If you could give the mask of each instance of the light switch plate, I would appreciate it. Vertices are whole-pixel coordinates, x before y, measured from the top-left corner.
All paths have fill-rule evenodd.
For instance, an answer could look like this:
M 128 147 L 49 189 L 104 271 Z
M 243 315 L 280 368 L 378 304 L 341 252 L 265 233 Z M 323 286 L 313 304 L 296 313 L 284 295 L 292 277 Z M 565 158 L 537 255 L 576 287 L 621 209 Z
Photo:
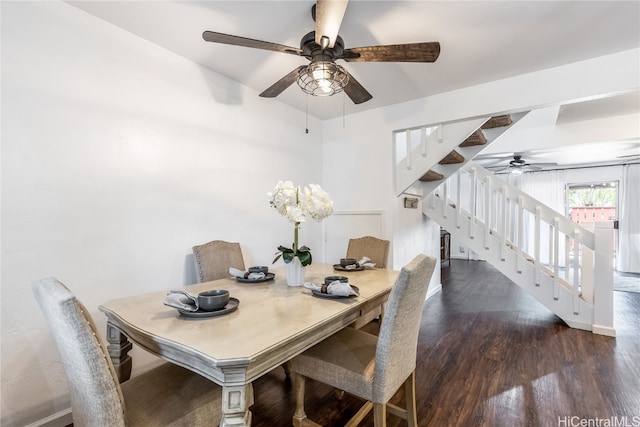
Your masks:
M 416 209 L 418 206 L 418 198 L 413 198 L 405 197 L 404 200 L 404 206 L 405 208 L 409 208 Z

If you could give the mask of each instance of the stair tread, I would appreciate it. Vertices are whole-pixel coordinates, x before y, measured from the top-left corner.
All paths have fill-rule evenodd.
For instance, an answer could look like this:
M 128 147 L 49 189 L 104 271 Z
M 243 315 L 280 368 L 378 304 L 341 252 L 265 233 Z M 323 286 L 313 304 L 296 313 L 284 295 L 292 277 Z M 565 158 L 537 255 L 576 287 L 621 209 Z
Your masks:
M 430 170 L 422 176 L 419 180 L 423 182 L 427 182 L 441 180 L 445 177 L 441 174 L 432 170 Z
M 512 119 L 509 113 L 505 115 L 503 115 L 492 117 L 486 122 L 481 127 L 481 129 L 489 129 L 497 127 L 501 127 L 508 126 L 512 124 Z
M 464 157 L 457 152 L 458 151 L 453 150 L 445 157 L 441 160 L 440 160 L 439 164 L 452 164 L 463 163 L 464 161 Z
M 477 129 L 477 130 L 464 140 L 458 147 L 467 147 L 480 145 L 484 145 L 488 142 L 481 130 L 482 129 Z

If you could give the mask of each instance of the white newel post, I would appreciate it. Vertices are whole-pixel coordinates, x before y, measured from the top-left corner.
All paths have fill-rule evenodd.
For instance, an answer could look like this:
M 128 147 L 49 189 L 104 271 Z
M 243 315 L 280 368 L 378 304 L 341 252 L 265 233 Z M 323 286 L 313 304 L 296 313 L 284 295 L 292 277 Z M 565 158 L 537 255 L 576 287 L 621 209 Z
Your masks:
M 610 336 L 615 336 L 615 329 L 613 323 L 613 234 L 614 234 L 613 223 L 609 222 L 597 222 L 594 229 L 595 241 L 595 252 L 594 273 L 595 277 L 594 296 L 594 313 L 593 332 L 598 334 Z

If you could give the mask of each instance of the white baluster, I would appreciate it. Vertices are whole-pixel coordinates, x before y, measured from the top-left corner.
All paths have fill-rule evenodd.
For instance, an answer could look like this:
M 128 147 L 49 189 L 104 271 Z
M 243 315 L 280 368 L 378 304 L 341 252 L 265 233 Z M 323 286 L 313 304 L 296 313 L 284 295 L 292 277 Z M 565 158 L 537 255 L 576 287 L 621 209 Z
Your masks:
M 470 239 L 474 239 L 475 235 L 476 215 L 477 191 L 476 187 L 477 185 L 477 172 L 475 167 L 472 167 L 471 170 L 470 187 L 471 199 L 470 216 L 470 220 L 469 235 Z
M 436 130 L 438 142 L 439 141 L 441 144 L 444 140 L 444 125 L 440 124 L 441 125 L 438 125 Z
M 406 168 L 407 170 L 411 170 L 411 132 L 408 128 L 406 131 L 406 137 L 405 141 L 406 145 Z
M 579 265 L 580 264 L 579 257 L 579 249 L 580 233 L 579 229 L 574 229 L 573 236 L 573 241 L 574 245 L 573 252 L 573 276 L 574 314 L 578 316 L 580 309 L 580 303 L 579 298 L 581 293 L 580 284 L 581 281 Z M 565 269 L 569 270 L 569 265 L 567 264 Z
M 442 212 L 442 217 L 446 219 L 447 218 L 447 214 L 448 198 L 449 198 L 448 193 L 448 187 L 449 179 L 448 179 L 444 181 L 442 185 L 443 189 Z
M 426 143 L 427 135 L 427 128 L 425 127 L 420 129 L 420 142 L 422 153 L 422 157 L 426 157 L 427 155 L 427 141 Z
M 490 220 L 492 212 L 491 211 L 492 202 L 491 195 L 491 177 L 487 176 L 485 179 L 485 230 L 484 243 L 485 249 L 489 249 L 490 234 L 491 228 L 491 222 Z
M 461 189 L 462 173 L 462 169 L 458 169 L 456 173 L 456 180 L 457 178 L 456 187 L 457 191 L 456 198 L 456 226 L 459 230 L 460 224 L 462 214 L 461 201 Z
M 517 224 L 517 250 L 518 256 L 516 257 L 517 261 L 516 266 L 516 270 L 518 274 L 522 274 L 523 250 L 524 228 L 523 219 L 524 221 L 524 211 L 523 206 L 524 202 L 522 194 L 517 199 L 518 206 L 517 207 L 518 211 Z
M 505 261 L 506 257 L 507 241 L 507 232 L 508 210 L 507 188 L 505 184 L 501 188 L 502 208 L 501 237 L 502 241 L 501 248 L 501 261 Z
M 560 240 L 559 231 L 559 218 L 555 217 L 553 221 L 553 252 L 554 256 L 553 260 L 554 266 L 554 283 L 553 296 L 554 300 L 559 300 L 559 282 L 558 284 L 559 276 L 559 244 Z
M 540 287 L 540 268 L 541 270 L 540 261 L 540 252 L 541 248 L 540 235 L 541 227 L 540 223 L 541 219 L 541 207 L 536 205 L 535 212 L 534 251 L 535 278 L 535 286 Z

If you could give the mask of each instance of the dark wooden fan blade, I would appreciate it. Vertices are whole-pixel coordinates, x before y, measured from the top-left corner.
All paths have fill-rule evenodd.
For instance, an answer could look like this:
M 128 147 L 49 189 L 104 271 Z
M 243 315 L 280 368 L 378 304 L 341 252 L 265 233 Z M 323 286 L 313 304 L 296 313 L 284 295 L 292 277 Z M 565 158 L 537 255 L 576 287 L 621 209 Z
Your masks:
M 348 84 L 344 87 L 344 91 L 355 104 L 360 104 L 372 99 L 372 95 L 350 74 L 345 70 L 349 76 Z
M 391 45 L 362 47 L 346 49 L 341 58 L 348 62 L 435 62 L 440 54 L 440 46 L 439 42 L 425 42 L 419 43 Z
M 315 41 L 318 45 L 323 46 L 322 38 L 323 36 L 328 38 L 328 47 L 333 48 L 336 41 L 341 24 L 348 4 L 348 0 L 317 0 L 315 14 Z
M 298 48 L 277 44 L 258 40 L 209 31 L 205 31 L 202 36 L 205 41 L 230 45 L 254 48 L 258 49 L 275 51 L 285 53 L 302 56 L 302 51 Z
M 261 97 L 273 98 L 277 96 L 281 93 L 296 81 L 301 71 L 307 67 L 305 66 L 300 66 L 289 73 L 259 95 Z

